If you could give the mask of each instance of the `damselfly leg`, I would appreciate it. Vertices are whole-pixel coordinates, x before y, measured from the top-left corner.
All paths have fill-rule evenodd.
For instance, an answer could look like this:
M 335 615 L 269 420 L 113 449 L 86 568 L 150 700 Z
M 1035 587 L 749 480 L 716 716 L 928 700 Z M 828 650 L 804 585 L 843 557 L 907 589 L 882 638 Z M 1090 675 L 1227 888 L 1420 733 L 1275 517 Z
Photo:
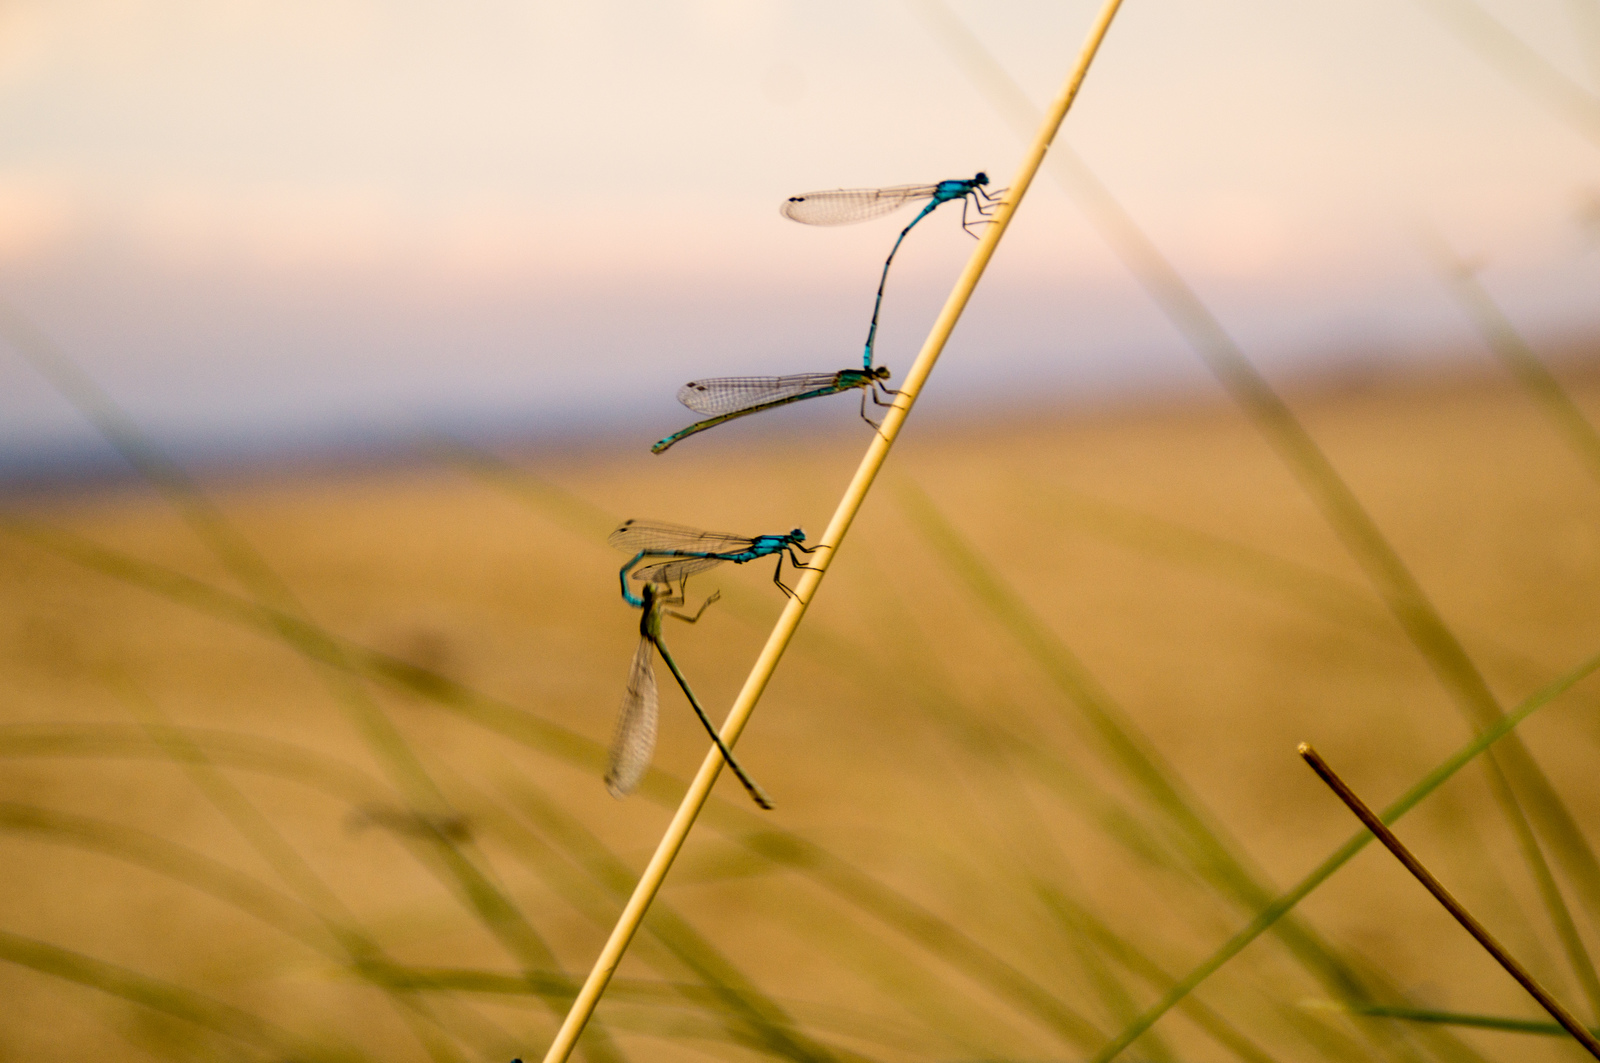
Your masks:
M 998 203 L 1008 189 L 1000 189 L 991 194 L 980 186 L 973 186 L 971 195 L 963 197 L 962 229 L 977 240 L 978 234 L 972 231 L 971 226 L 990 224 L 995 220 L 990 216 L 994 205 Z M 969 204 L 981 217 L 969 221 L 967 213 Z
M 808 556 L 817 551 L 826 548 L 825 544 L 820 543 L 810 547 L 794 543 L 786 547 L 779 556 L 778 563 L 774 576 L 774 583 L 786 596 L 791 598 L 796 597 L 795 592 L 781 581 L 783 561 L 786 555 L 791 566 L 796 569 L 809 571 L 819 567 L 806 564 L 794 555 L 794 550 Z
M 860 412 L 861 419 L 873 427 L 876 433 L 882 437 L 881 422 L 875 421 L 866 415 L 865 407 L 869 396 L 874 404 L 881 408 L 893 408 L 893 396 L 898 396 L 899 390 L 889 388 L 877 380 L 874 387 L 864 388 L 861 401 Z M 891 396 L 890 401 L 886 402 L 879 398 L 878 393 L 880 388 L 886 396 Z
M 712 593 L 692 616 L 672 609 L 663 608 L 660 613 L 691 624 L 697 623 L 708 607 L 720 599 L 720 589 Z M 668 598 L 656 598 L 657 602 L 663 606 L 683 604 L 685 600 L 686 580 L 679 588 L 676 596 Z

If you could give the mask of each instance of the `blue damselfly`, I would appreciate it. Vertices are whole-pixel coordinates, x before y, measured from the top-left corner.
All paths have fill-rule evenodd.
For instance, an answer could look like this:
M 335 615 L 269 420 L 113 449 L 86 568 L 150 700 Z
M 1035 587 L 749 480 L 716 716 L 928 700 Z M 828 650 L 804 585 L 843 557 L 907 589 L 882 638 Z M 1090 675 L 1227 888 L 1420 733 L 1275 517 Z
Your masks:
M 910 185 L 871 189 L 844 189 L 793 196 L 779 208 L 785 216 L 802 223 L 825 226 L 855 223 L 884 215 L 911 203 L 927 200 L 926 206 L 901 232 L 883 266 L 864 352 L 862 369 L 771 377 L 729 377 L 692 381 L 679 390 L 678 399 L 690 409 L 710 416 L 656 442 L 651 451 L 660 454 L 684 438 L 739 417 L 813 398 L 860 388 L 863 393 L 860 414 L 876 431 L 878 424 L 865 413 L 869 395 L 875 406 L 889 407 L 896 392 L 884 384 L 891 374 L 885 366 L 874 366 L 875 340 L 888 272 L 901 243 L 913 227 L 942 203 L 960 200 L 963 204 L 963 228 L 971 233 L 971 226 L 985 221 L 997 196 L 986 191 L 988 176 L 980 171 L 974 178 L 948 180 L 929 185 Z M 969 204 L 981 218 L 969 219 L 967 212 Z
M 862 389 L 861 417 L 876 429 L 878 424 L 865 414 L 868 398 L 879 407 L 889 407 L 896 392 L 883 383 L 890 375 L 888 368 L 882 366 L 866 370 L 848 369 L 833 373 L 819 373 L 785 376 L 713 378 L 686 383 L 678 392 L 679 401 L 692 410 L 710 416 L 658 441 L 650 449 L 659 454 L 684 438 L 736 418 L 796 402 L 855 389 Z
M 725 562 L 743 564 L 763 557 L 776 556 L 777 560 L 774 582 L 788 597 L 794 592 L 780 580 L 785 557 L 795 568 L 808 569 L 795 553 L 808 555 L 821 547 L 804 547 L 805 533 L 797 527 L 788 533 L 747 537 L 701 530 L 674 524 L 630 519 L 614 530 L 608 538 L 609 544 L 634 555 L 621 568 L 619 575 L 624 601 L 637 608 L 644 608 L 644 599 L 630 590 L 629 575 L 636 581 L 671 588 L 676 584 L 680 597 L 686 577 Z M 636 567 L 647 559 L 655 562 L 640 568 Z
M 864 352 L 864 368 L 872 370 L 875 340 L 887 274 L 901 243 L 912 228 L 941 204 L 958 200 L 963 203 L 962 228 L 973 236 L 971 226 L 987 222 L 992 203 L 998 202 L 1001 192 L 989 193 L 984 189 L 990 179 L 980 171 L 972 179 L 951 179 L 928 185 L 907 185 L 868 189 L 843 189 L 793 196 L 780 206 L 784 217 L 809 225 L 830 226 L 858 223 L 888 214 L 910 203 L 927 200 L 927 204 L 901 232 L 883 266 Z M 967 212 L 969 204 L 980 217 L 969 220 Z

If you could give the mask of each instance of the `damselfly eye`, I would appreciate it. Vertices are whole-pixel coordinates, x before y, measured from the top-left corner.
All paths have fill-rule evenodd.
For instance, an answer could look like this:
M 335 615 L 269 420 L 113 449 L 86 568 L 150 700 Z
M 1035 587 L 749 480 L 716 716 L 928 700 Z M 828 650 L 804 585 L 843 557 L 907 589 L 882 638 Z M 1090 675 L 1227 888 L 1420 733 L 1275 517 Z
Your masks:
M 891 372 L 889 368 L 885 366 L 877 366 L 874 371 L 874 375 L 881 380 L 886 380 L 891 376 Z
M 974 182 L 979 185 L 985 185 L 989 183 L 989 179 L 985 172 L 980 172 L 975 175 Z
M 799 541 L 803 541 L 805 537 L 803 530 L 797 527 L 793 529 L 790 534 L 791 537 Z

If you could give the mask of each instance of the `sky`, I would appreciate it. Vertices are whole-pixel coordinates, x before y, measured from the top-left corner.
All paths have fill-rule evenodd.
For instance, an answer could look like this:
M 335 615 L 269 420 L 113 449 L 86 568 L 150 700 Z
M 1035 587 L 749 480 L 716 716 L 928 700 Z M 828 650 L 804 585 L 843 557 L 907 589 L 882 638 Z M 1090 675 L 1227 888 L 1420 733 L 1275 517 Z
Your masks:
M 695 376 L 833 371 L 857 359 L 882 259 L 903 220 L 817 230 L 781 218 L 778 203 L 805 190 L 927 182 L 985 171 L 1003 186 L 1026 145 L 953 53 L 921 0 L 700 0 L 684 3 L 302 0 L 14 0 L 0 9 L 0 305 L 54 342 L 157 439 L 202 458 L 447 431 L 563 436 L 636 430 L 646 443 L 688 422 L 673 393 Z M 1600 0 L 1127 0 L 1062 134 L 1270 375 L 1484 354 L 1418 236 L 1431 230 L 1480 267 L 1480 278 L 1530 338 L 1552 345 L 1600 333 L 1600 102 Z M 1046 397 L 1066 402 L 1210 387 L 1197 361 L 1064 189 L 1045 176 L 1030 193 L 923 398 L 937 410 Z M 960 0 L 945 8 L 1039 107 L 1056 94 L 1098 5 Z M 972 245 L 947 207 L 907 239 L 887 294 L 878 359 L 898 370 L 912 358 Z M 92 452 L 95 435 L 9 343 L 0 342 L 0 467 Z M 1476 11 L 1488 12 L 1573 84 L 1564 112 L 1471 32 Z

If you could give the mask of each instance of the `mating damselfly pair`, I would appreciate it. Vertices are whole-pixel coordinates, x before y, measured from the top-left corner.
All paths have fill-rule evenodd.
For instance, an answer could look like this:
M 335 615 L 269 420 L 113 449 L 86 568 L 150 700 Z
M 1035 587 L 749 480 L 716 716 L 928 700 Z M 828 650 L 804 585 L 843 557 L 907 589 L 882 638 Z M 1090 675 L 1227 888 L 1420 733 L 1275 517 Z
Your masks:
M 782 376 L 723 377 L 689 382 L 678 391 L 679 402 L 706 418 L 658 441 L 651 449 L 659 454 L 683 439 L 736 418 L 810 399 L 857 389 L 863 390 L 860 417 L 876 429 L 879 425 L 866 414 L 868 398 L 878 407 L 890 407 L 897 392 L 884 384 L 891 374 L 887 367 L 874 365 L 874 350 L 887 275 L 902 242 L 913 227 L 941 204 L 960 200 L 963 205 L 962 228 L 970 233 L 972 226 L 987 221 L 999 194 L 987 192 L 988 176 L 981 171 L 972 178 L 948 180 L 926 185 L 908 185 L 869 189 L 844 189 L 793 196 L 779 207 L 783 216 L 808 225 L 835 226 L 867 221 L 923 200 L 929 201 L 899 235 L 884 263 L 863 354 L 863 368 Z M 969 206 L 980 217 L 968 218 Z
M 632 555 L 618 572 L 623 600 L 640 611 L 639 636 L 610 752 L 606 786 L 617 797 L 628 795 L 642 782 L 654 750 L 660 713 L 653 658 L 659 653 L 724 760 L 760 808 L 772 808 L 769 798 L 741 767 L 714 727 L 662 638 L 663 617 L 695 624 L 720 594 L 713 593 L 692 616 L 670 607 L 685 604 L 688 577 L 725 562 L 742 564 L 768 557 L 777 559 L 773 582 L 789 597 L 796 593 L 782 582 L 784 559 L 797 569 L 815 568 L 801 559 L 822 547 L 806 547 L 802 530 L 750 537 L 703 531 L 675 524 L 628 520 L 611 533 L 610 544 Z M 900 233 L 882 267 L 864 350 L 862 368 L 785 376 L 724 377 L 693 381 L 678 391 L 680 402 L 707 418 L 657 442 L 651 451 L 661 453 L 684 438 L 736 418 L 817 397 L 860 389 L 862 418 L 878 429 L 865 410 L 869 399 L 879 407 L 891 407 L 898 392 L 886 386 L 891 371 L 874 363 L 874 352 L 887 275 L 900 246 L 913 227 L 944 202 L 963 202 L 962 229 L 987 221 L 998 195 L 987 192 L 988 176 L 980 171 L 974 178 L 872 189 L 844 189 L 790 197 L 780 208 L 784 216 L 801 223 L 822 226 L 849 224 L 885 215 L 913 202 L 927 203 Z M 979 217 L 970 219 L 969 206 Z
M 740 564 L 775 556 L 774 582 L 787 596 L 795 593 L 781 581 L 784 559 L 797 569 L 812 568 L 799 558 L 819 548 L 804 546 L 805 532 L 797 528 L 787 533 L 749 537 L 705 531 L 669 523 L 628 520 L 610 534 L 610 544 L 632 555 L 619 571 L 623 600 L 641 611 L 640 641 L 635 653 L 610 752 L 607 788 L 616 796 L 625 796 L 638 786 L 652 757 L 656 737 L 659 706 L 652 656 L 658 651 L 729 767 L 759 806 L 770 809 L 771 802 L 741 767 L 721 739 L 661 637 L 661 620 L 665 615 L 694 624 L 718 595 L 712 594 L 693 616 L 666 607 L 685 603 L 687 577 L 726 562 Z M 636 593 L 630 581 L 643 584 Z

